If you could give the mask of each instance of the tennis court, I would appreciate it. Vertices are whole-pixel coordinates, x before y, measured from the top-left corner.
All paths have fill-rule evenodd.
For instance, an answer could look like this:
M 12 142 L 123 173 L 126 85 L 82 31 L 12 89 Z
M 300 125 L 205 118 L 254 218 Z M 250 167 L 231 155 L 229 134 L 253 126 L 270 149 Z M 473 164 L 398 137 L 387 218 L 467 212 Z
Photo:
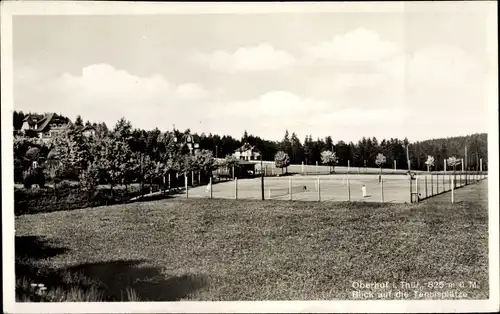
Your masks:
M 465 175 L 433 174 L 426 174 L 418 175 L 415 180 L 410 180 L 408 175 L 382 175 L 382 182 L 379 182 L 379 174 L 334 174 L 314 177 L 297 175 L 282 177 L 264 177 L 264 198 L 276 200 L 327 201 L 352 201 L 375 202 L 410 203 L 411 192 L 415 193 L 412 199 L 416 200 L 416 193 L 422 199 L 449 191 L 454 180 L 456 188 L 464 186 L 466 181 Z M 189 188 L 188 197 L 202 198 L 255 199 L 261 199 L 262 195 L 261 186 L 261 177 L 251 179 L 241 179 L 213 184 L 211 193 L 208 185 Z M 468 182 L 478 178 L 467 178 Z M 363 187 L 365 187 L 365 197 L 363 193 Z

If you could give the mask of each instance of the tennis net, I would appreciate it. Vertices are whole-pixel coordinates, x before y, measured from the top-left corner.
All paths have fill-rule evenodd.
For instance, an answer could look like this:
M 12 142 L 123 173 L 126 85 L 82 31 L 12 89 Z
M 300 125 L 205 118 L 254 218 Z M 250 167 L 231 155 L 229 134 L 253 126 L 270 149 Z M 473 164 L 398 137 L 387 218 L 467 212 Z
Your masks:
M 288 195 L 290 194 L 290 190 L 289 187 L 285 187 L 287 188 L 272 188 L 268 190 L 268 196 L 269 198 L 273 198 Z M 292 194 L 295 194 L 303 192 L 311 191 L 311 188 L 305 185 L 295 185 L 297 186 L 292 186 L 291 189 Z

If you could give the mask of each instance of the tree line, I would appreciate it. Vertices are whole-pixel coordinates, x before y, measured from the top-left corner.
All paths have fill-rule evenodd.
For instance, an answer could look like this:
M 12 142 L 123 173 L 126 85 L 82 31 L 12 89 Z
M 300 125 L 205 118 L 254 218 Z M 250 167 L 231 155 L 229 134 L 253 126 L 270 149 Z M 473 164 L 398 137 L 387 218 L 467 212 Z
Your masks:
M 17 177 L 22 176 L 34 159 L 40 158 L 47 166 L 45 172 L 49 177 L 78 179 L 84 182 L 88 179 L 93 182 L 106 182 L 111 185 L 141 181 L 151 182 L 160 180 L 169 172 L 200 171 L 206 178 L 215 165 L 215 157 L 226 158 L 226 162 L 232 165 L 237 164 L 234 160 L 226 157 L 232 155 L 236 149 L 247 143 L 255 147 L 262 155 L 262 159 L 268 161 L 276 161 L 277 152 L 280 165 L 289 164 L 322 164 L 357 167 L 372 167 L 393 168 L 395 162 L 398 169 L 408 169 L 408 160 L 412 170 L 427 170 L 429 155 L 434 158 L 433 169 L 443 170 L 444 160 L 453 157 L 460 159 L 465 158 L 465 147 L 467 147 L 467 166 L 472 170 L 479 168 L 479 160 L 483 158 L 483 170 L 487 170 L 487 133 L 456 137 L 435 139 L 410 143 L 407 138 L 402 139 L 394 138 L 379 140 L 375 137 L 364 137 L 357 142 L 333 141 L 331 136 L 315 139 L 309 134 L 302 142 L 295 133 L 286 130 L 282 141 L 270 141 L 244 131 L 243 136 L 239 139 L 226 135 L 195 133 L 188 129 L 182 132 L 176 129 L 164 132 L 156 128 L 152 130 L 134 129 L 129 121 L 122 117 L 110 131 L 105 123 L 84 122 L 79 115 L 72 125 L 93 125 L 96 131 L 95 136 L 88 138 L 79 133 L 75 128 L 71 128 L 44 144 L 31 136 L 20 131 L 25 114 L 14 111 L 14 142 L 15 168 Z M 190 135 L 199 146 L 198 154 L 191 155 L 184 140 Z M 380 153 L 385 158 L 381 161 Z

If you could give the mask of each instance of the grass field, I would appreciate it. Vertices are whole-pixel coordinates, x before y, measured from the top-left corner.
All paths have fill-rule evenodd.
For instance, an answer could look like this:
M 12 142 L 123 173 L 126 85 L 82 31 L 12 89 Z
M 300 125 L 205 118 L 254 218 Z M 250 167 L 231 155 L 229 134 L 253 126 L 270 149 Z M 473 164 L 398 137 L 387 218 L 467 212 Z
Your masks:
M 416 204 L 389 204 L 269 201 L 206 199 L 175 199 L 15 217 L 17 300 L 87 301 L 96 300 L 168 301 L 173 300 L 218 300 L 353 299 L 353 282 L 419 282 L 422 292 L 437 290 L 427 286 L 427 282 L 442 281 L 446 283 L 477 282 L 477 287 L 454 288 L 465 299 L 483 299 L 488 297 L 488 214 L 486 202 L 464 200 L 455 204 L 426 201 Z M 487 181 L 461 189 L 462 193 L 486 197 Z M 48 288 L 42 297 L 29 291 L 31 283 L 43 283 Z M 418 299 L 410 289 L 398 288 L 409 293 L 408 299 Z M 376 295 L 365 298 L 377 299 Z

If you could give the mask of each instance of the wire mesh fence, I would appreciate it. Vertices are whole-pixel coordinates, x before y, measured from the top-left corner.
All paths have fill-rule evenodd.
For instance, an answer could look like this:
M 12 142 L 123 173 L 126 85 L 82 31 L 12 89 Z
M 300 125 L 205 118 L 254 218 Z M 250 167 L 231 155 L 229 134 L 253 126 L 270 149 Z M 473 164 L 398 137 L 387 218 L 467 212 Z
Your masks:
M 207 184 L 193 185 L 186 184 L 185 197 L 202 198 L 286 200 L 317 201 L 348 201 L 398 203 L 413 203 L 477 182 L 485 178 L 483 174 L 476 172 L 465 172 L 461 173 L 425 173 L 412 176 L 405 175 L 337 174 L 313 177 L 309 176 L 292 176 L 223 180 L 213 180 Z

